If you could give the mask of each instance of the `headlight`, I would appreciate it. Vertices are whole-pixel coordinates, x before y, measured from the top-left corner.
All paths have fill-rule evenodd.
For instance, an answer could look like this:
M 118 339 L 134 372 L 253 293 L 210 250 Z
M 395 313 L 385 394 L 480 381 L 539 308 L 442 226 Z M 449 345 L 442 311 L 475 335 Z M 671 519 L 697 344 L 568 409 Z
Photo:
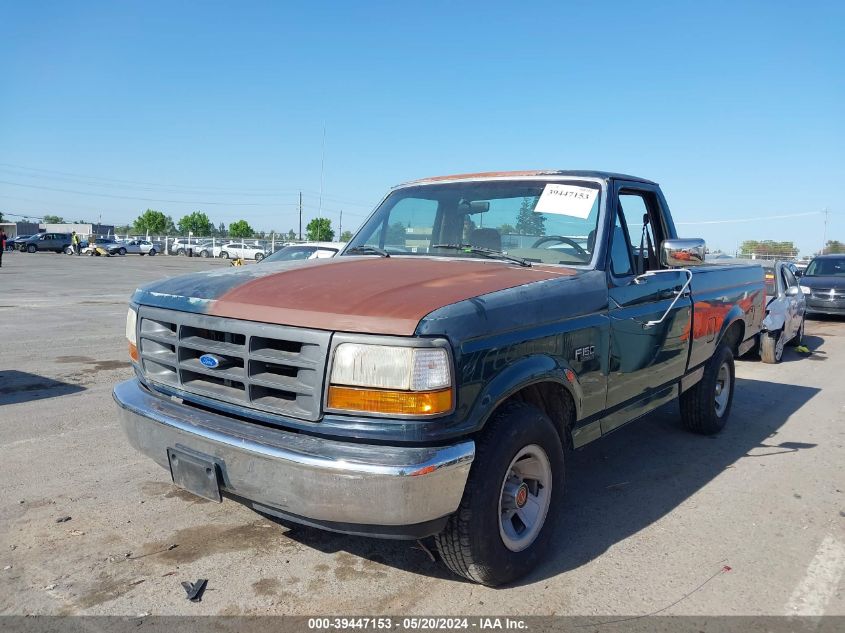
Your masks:
M 134 308 L 130 307 L 127 312 L 126 327 L 126 336 L 129 346 L 129 352 L 130 358 L 137 363 L 139 359 L 137 347 L 136 327 L 137 325 L 137 313 Z
M 806 294 L 810 294 L 811 292 L 811 288 L 803 285 L 800 285 L 799 287 L 802 293 Z
M 453 392 L 450 360 L 447 349 L 438 347 L 413 347 L 348 343 L 341 343 L 335 350 L 331 371 L 327 403 L 329 409 L 399 415 L 434 415 L 446 413 L 453 408 Z

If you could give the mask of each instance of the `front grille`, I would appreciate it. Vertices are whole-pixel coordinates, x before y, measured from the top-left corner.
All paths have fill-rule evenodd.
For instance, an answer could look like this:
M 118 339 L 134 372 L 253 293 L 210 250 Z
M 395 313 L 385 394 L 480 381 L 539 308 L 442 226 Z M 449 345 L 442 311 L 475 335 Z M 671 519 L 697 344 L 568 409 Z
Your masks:
M 319 418 L 323 379 L 330 336 L 329 332 L 261 323 L 146 307 L 139 308 L 138 346 L 143 374 L 151 383 L 174 388 L 184 392 L 249 408 L 314 421 Z M 216 368 L 208 368 L 199 359 L 206 354 L 212 355 L 220 362 Z
M 811 294 L 812 298 L 820 300 L 840 300 L 845 299 L 845 291 L 841 291 L 828 288 L 813 288 Z

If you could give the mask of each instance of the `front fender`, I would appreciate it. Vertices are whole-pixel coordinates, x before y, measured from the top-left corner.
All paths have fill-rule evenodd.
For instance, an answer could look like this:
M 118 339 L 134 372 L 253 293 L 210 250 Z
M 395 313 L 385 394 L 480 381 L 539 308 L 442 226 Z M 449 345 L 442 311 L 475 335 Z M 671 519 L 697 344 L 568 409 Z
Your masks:
M 762 322 L 762 331 L 774 332 L 784 328 L 787 316 L 782 313 L 769 311 L 766 315 Z
M 538 354 L 522 358 L 518 361 L 507 366 L 488 382 L 477 398 L 470 412 L 471 419 L 478 420 L 478 429 L 482 428 L 492 414 L 500 404 L 525 387 L 542 382 L 552 382 L 562 385 L 571 395 L 576 409 L 576 420 L 580 417 L 582 397 L 582 389 L 574 372 L 569 373 L 573 378 L 571 382 L 567 379 L 567 371 L 572 369 L 551 356 Z

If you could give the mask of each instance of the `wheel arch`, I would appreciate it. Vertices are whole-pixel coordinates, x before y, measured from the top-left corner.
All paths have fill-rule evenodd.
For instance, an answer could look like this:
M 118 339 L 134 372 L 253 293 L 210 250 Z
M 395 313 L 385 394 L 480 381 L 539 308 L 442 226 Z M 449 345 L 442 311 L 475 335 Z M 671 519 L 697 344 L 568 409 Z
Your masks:
M 476 401 L 472 415 L 481 421 L 479 426 L 482 430 L 493 415 L 503 406 L 514 401 L 525 402 L 537 407 L 552 420 L 565 446 L 572 447 L 571 433 L 579 416 L 582 397 L 581 387 L 574 372 L 550 356 L 538 355 L 524 358 L 510 365 L 490 380 Z
M 716 347 L 723 343 L 729 346 L 735 357 L 738 356 L 739 347 L 745 338 L 745 332 L 746 326 L 743 313 L 739 306 L 734 306 L 729 312 L 724 321 L 718 338 Z

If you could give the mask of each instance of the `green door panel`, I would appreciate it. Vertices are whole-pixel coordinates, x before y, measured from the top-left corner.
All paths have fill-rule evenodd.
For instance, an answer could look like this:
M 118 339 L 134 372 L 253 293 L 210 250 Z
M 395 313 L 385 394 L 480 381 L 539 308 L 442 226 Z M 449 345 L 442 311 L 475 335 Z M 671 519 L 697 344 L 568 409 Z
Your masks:
M 601 429 L 605 433 L 653 408 L 654 390 L 681 377 L 685 371 L 688 358 L 691 320 L 691 299 L 684 295 L 669 309 L 675 296 L 686 280 L 686 273 L 679 271 L 668 271 L 641 278 L 637 284 L 631 278 L 610 289 L 610 351 L 606 409 L 618 411 L 602 419 Z M 662 322 L 648 326 L 647 322 L 660 320 L 666 314 Z

